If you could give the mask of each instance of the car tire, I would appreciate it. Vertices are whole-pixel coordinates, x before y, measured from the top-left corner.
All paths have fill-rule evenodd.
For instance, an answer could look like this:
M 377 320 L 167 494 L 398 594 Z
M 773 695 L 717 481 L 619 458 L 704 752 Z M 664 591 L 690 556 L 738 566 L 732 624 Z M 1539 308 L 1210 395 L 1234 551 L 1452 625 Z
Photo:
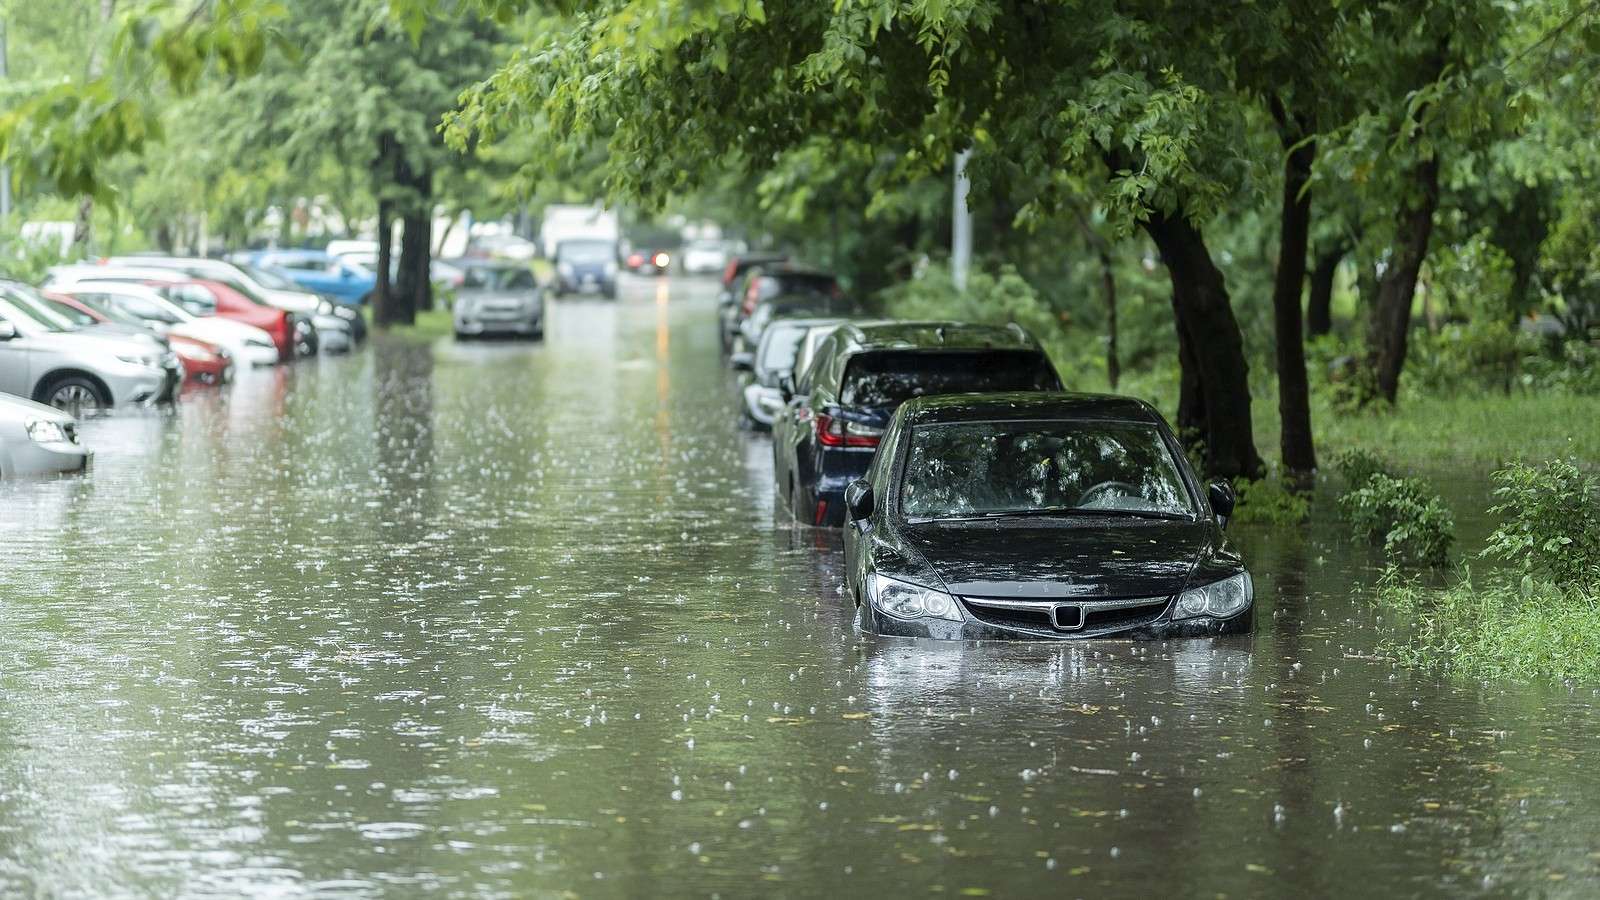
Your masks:
M 84 375 L 68 374 L 53 378 L 40 388 L 37 395 L 38 402 L 78 415 L 110 408 L 112 401 L 106 389 L 94 379 Z
M 803 496 L 797 473 L 791 476 L 790 498 L 789 507 L 794 521 L 799 524 L 806 525 L 812 524 L 812 520 L 807 517 L 808 511 L 814 515 L 814 509 L 807 510 L 802 502 Z

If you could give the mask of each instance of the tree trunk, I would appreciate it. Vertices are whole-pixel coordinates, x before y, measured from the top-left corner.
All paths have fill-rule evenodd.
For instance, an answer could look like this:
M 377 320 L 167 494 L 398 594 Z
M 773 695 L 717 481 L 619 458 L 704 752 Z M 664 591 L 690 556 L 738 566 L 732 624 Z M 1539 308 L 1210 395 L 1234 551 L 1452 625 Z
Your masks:
M 1369 360 L 1374 372 L 1378 395 L 1392 404 L 1396 400 L 1400 375 L 1405 361 L 1414 294 L 1421 266 L 1426 257 L 1433 224 L 1433 215 L 1439 202 L 1439 161 L 1435 156 L 1414 165 L 1409 173 L 1413 188 L 1402 201 L 1397 218 L 1395 240 L 1387 268 L 1379 281 L 1368 332 Z
M 408 323 L 414 322 L 416 314 L 431 308 L 431 296 L 429 272 L 431 234 L 431 218 L 426 212 L 414 208 L 403 218 L 403 225 L 399 271 L 399 293 L 401 297 L 401 307 Z
M 1316 467 L 1304 349 L 1301 296 L 1305 278 L 1311 211 L 1309 184 L 1315 152 L 1314 143 L 1302 139 L 1303 127 L 1286 113 L 1276 97 L 1272 104 L 1281 139 L 1286 147 L 1278 261 L 1273 296 L 1275 347 L 1279 391 L 1280 449 L 1285 471 L 1299 476 L 1313 472 Z
M 1075 209 L 1077 220 L 1086 240 L 1095 252 L 1099 263 L 1103 294 L 1107 317 L 1106 342 L 1106 367 L 1109 387 L 1113 390 L 1117 388 L 1120 377 L 1120 368 L 1118 344 L 1118 308 L 1116 280 L 1109 244 L 1093 227 L 1087 214 L 1081 209 Z
M 378 202 L 378 254 L 376 278 L 373 300 L 373 318 L 376 326 L 385 327 L 396 321 L 394 309 L 395 297 L 390 277 L 392 266 L 393 202 L 381 197 Z
M 1240 329 L 1233 315 L 1222 273 L 1214 266 L 1201 233 L 1179 213 L 1170 214 L 1154 213 L 1142 224 L 1161 252 L 1173 286 L 1173 302 L 1184 374 L 1179 407 L 1180 427 L 1199 423 L 1204 440 L 1206 467 L 1210 473 L 1225 477 L 1259 477 L 1264 467 L 1253 442 L 1248 375 Z
M 1114 392 L 1117 388 L 1120 377 L 1120 368 L 1118 342 L 1118 308 L 1117 289 L 1112 259 L 1108 251 L 1102 247 L 1098 253 L 1104 299 L 1106 305 L 1107 323 L 1106 367 L 1109 386 Z
M 1318 254 L 1310 276 L 1306 318 L 1306 330 L 1309 337 L 1322 336 L 1331 333 L 1331 300 L 1338 268 L 1347 252 L 1342 245 L 1337 245 Z

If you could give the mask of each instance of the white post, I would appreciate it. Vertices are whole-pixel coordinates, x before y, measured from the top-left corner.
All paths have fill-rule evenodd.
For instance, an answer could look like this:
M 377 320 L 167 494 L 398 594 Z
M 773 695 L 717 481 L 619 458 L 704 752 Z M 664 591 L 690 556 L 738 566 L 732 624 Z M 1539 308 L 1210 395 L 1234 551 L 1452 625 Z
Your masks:
M 951 275 L 958 290 L 965 291 L 972 255 L 972 217 L 968 202 L 970 183 L 966 170 L 971 151 L 967 149 L 960 152 L 955 156 L 952 219 Z

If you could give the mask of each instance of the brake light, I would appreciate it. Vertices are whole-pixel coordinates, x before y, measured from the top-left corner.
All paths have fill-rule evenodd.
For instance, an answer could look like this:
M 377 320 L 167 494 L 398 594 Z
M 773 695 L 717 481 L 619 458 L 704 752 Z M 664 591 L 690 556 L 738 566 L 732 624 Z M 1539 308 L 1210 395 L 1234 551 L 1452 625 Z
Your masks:
M 818 442 L 824 446 L 831 447 L 852 447 L 869 448 L 878 446 L 883 433 L 883 429 L 866 426 L 817 412 L 814 419 Z

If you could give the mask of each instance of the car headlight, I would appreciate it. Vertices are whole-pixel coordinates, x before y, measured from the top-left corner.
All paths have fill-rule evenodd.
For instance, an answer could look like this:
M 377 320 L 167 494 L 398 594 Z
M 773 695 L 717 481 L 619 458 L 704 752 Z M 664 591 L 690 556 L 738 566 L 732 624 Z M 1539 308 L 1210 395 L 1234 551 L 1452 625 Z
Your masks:
M 1242 572 L 1237 575 L 1200 587 L 1187 590 L 1180 595 L 1174 607 L 1172 618 L 1176 620 L 1204 616 L 1227 618 L 1242 612 L 1253 601 L 1253 585 L 1249 572 Z
M 29 420 L 25 422 L 25 427 L 30 440 L 37 443 L 71 443 L 65 431 L 57 422 L 46 420 Z
M 117 359 L 130 365 L 140 366 L 148 368 L 160 368 L 160 361 L 159 357 L 144 355 L 119 355 Z
M 947 593 L 874 574 L 868 576 L 871 601 L 881 611 L 896 618 L 911 619 L 929 617 L 962 622 L 962 616 L 953 597 Z

